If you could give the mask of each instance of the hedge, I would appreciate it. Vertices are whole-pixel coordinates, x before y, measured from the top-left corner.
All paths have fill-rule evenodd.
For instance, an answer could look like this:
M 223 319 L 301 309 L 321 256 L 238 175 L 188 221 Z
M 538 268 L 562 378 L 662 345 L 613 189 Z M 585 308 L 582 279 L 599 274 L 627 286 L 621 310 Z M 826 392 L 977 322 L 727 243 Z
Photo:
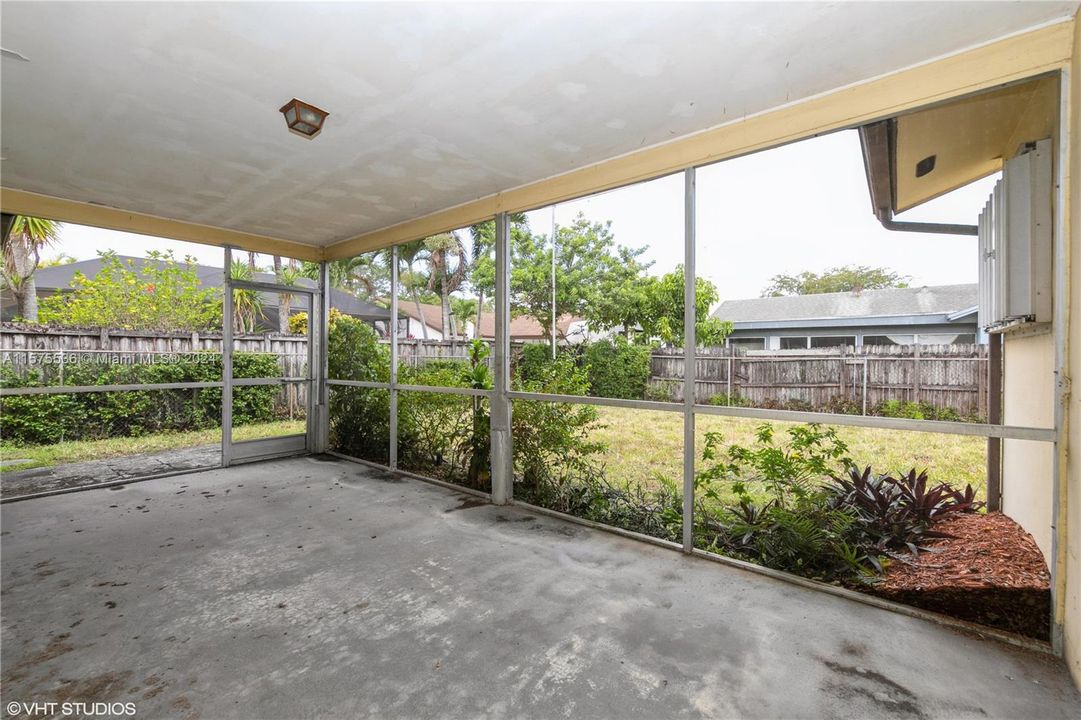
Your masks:
M 4 440 L 19 444 L 53 444 L 64 441 L 140 436 L 167 431 L 188 431 L 221 426 L 222 391 L 218 388 L 203 388 L 13 396 L 0 399 L 0 432 Z M 65 385 L 147 384 L 221 381 L 222 371 L 220 354 L 207 352 L 204 357 L 165 364 L 74 364 L 65 367 Z M 233 388 L 233 424 L 239 425 L 275 420 L 275 400 L 280 389 L 274 386 Z M 234 378 L 272 377 L 280 374 L 277 358 L 271 354 L 234 353 Z M 21 375 L 8 362 L 0 366 L 0 384 L 6 388 L 53 386 L 57 384 L 49 368 L 31 368 Z

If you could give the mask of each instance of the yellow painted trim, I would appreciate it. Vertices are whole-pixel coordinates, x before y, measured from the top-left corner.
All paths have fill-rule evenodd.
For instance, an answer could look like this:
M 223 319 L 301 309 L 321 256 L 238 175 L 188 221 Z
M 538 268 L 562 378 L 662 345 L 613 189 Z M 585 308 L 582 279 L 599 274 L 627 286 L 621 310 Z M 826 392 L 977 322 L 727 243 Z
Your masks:
M 501 211 L 520 212 L 669 174 L 690 167 L 710 163 L 902 113 L 917 108 L 1062 68 L 1070 62 L 1075 20 L 1067 20 L 832 92 L 524 186 L 335 243 L 325 250 L 326 259 L 337 259 L 473 224 L 488 219 Z
M 277 255 L 312 261 L 320 261 L 324 257 L 322 248 L 280 239 L 129 211 L 8 188 L 0 188 L 0 206 L 5 213 L 40 217 L 58 221 L 223 247 L 227 245 L 244 250 Z

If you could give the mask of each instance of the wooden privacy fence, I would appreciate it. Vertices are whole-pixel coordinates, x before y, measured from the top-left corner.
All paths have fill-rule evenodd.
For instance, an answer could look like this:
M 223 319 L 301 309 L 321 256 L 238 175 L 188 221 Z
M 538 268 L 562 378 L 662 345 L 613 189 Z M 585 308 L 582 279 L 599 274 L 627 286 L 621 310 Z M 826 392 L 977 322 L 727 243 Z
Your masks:
M 185 356 L 200 352 L 222 352 L 223 341 L 221 332 L 156 332 L 104 329 L 36 328 L 5 324 L 0 330 L 0 362 L 18 372 L 25 372 L 29 367 L 51 367 L 50 377 L 55 376 L 62 384 L 65 368 L 77 364 L 120 364 L 129 365 L 176 362 L 186 360 Z M 234 334 L 234 348 L 236 352 L 263 353 L 277 357 L 280 375 L 284 377 L 299 378 L 307 375 L 308 345 L 305 335 L 261 334 Z M 293 416 L 302 412 L 306 404 L 307 386 L 299 383 L 291 383 L 282 387 L 278 401 L 281 409 Z
M 870 413 L 885 400 L 927 403 L 937 408 L 951 408 L 962 415 L 987 417 L 989 372 L 987 345 L 874 346 L 786 351 L 747 351 L 736 348 L 701 348 L 697 352 L 695 402 L 706 403 L 715 398 L 732 398 L 743 404 Z M 0 360 L 17 368 L 30 365 L 32 356 L 48 355 L 53 365 L 66 354 L 66 362 L 86 362 L 88 354 L 117 354 L 123 362 L 154 362 L 157 357 L 202 351 L 221 352 L 221 333 L 177 333 L 87 329 L 35 328 L 7 324 L 0 328 Z M 267 333 L 235 335 L 235 350 L 276 355 L 282 377 L 301 377 L 306 375 L 308 344 L 305 336 Z M 650 382 L 651 396 L 666 395 L 675 400 L 682 400 L 683 354 L 681 347 L 653 351 Z M 414 366 L 438 359 L 467 361 L 469 341 L 398 340 L 401 362 Z M 282 401 L 292 407 L 303 407 L 306 389 L 302 384 L 283 387 Z
M 987 345 L 943 345 L 872 346 L 790 351 L 745 351 L 735 348 L 699 348 L 696 361 L 695 402 L 704 403 L 731 398 L 730 402 L 769 407 L 799 406 L 806 409 L 870 413 L 881 403 L 890 400 L 926 403 L 938 408 L 951 408 L 962 415 L 987 417 L 989 371 Z M 654 394 L 670 393 L 673 399 L 682 400 L 683 349 L 658 349 L 653 353 L 650 386 Z

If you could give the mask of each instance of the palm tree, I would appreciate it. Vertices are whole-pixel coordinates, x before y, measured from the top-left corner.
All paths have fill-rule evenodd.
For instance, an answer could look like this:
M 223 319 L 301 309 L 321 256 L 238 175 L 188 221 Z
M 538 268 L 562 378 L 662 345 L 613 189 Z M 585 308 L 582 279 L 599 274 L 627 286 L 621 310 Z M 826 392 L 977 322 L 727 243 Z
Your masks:
M 4 285 L 10 289 L 17 305 L 17 316 L 24 321 L 34 323 L 38 322 L 38 307 L 36 287 L 34 275 L 40 261 L 40 250 L 59 239 L 60 223 L 45 219 L 25 216 L 16 216 L 12 221 L 10 230 L 2 242 L 3 267 L 0 273 Z
M 400 264 L 404 264 L 406 271 L 405 285 L 409 288 L 411 296 L 414 302 L 417 316 L 421 325 L 423 338 L 428 339 L 427 326 L 421 308 L 418 290 L 421 285 L 418 281 L 421 277 L 415 268 L 415 264 L 422 260 L 426 252 L 424 240 L 417 240 L 398 245 L 398 256 Z M 397 322 L 396 318 L 392 321 Z
M 432 291 L 438 290 L 441 300 L 441 330 L 444 339 L 452 337 L 450 298 L 450 294 L 459 288 L 465 280 L 468 269 L 467 253 L 461 240 L 456 233 L 450 232 L 428 237 L 423 241 L 428 250 L 429 274 L 428 289 Z
M 300 271 L 293 263 L 283 266 L 281 256 L 273 255 L 273 266 L 277 284 L 287 286 L 296 286 L 298 278 L 302 276 Z M 280 292 L 278 296 L 278 313 L 279 333 L 284 334 L 289 333 L 289 322 L 292 306 L 292 302 L 295 296 L 291 293 Z
M 233 328 L 236 333 L 254 332 L 256 318 L 262 315 L 261 301 L 257 292 L 253 290 L 233 288 Z M 254 276 L 252 269 L 249 264 L 239 259 L 233 260 L 230 270 L 230 277 L 234 280 L 251 281 Z

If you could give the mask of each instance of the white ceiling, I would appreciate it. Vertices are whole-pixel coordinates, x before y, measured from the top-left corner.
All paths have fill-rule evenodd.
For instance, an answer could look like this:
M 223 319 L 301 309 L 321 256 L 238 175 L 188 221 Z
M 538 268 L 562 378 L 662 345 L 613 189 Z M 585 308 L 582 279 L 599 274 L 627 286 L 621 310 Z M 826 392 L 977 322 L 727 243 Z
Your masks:
M 0 45 L 30 60 L 2 59 L 0 180 L 4 186 L 317 245 L 325 245 L 927 60 L 1074 14 L 1078 2 L 969 3 L 499 4 L 30 3 L 5 1 L 0 7 Z M 294 96 L 330 111 L 322 135 L 310 141 L 289 133 L 277 108 Z

